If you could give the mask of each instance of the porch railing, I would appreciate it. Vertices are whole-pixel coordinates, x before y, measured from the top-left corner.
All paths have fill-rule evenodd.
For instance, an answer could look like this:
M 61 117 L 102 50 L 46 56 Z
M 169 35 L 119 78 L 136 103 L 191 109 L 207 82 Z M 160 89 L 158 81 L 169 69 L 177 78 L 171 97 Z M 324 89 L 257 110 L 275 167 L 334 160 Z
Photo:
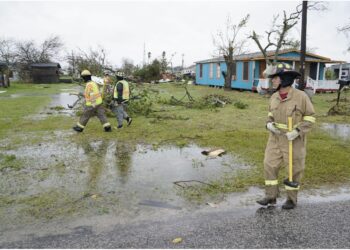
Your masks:
M 311 89 L 314 93 L 318 92 L 337 91 L 339 87 L 338 80 L 319 80 L 317 81 L 309 77 L 307 77 L 307 81 L 306 88 Z M 255 79 L 258 80 L 257 90 L 262 89 L 262 90 L 266 90 L 269 88 L 269 84 L 268 79 Z M 292 85 L 295 86 L 295 83 Z

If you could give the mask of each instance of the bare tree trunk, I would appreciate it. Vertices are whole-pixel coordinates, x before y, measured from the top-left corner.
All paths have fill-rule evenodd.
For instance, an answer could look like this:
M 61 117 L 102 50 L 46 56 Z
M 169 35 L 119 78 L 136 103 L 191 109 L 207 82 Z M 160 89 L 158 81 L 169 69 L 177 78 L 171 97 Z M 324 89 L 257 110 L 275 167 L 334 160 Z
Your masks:
M 225 81 L 224 88 L 227 90 L 231 90 L 231 82 L 233 71 L 232 72 L 233 64 L 233 48 L 231 47 L 229 47 L 228 52 L 229 52 L 227 56 L 226 54 L 224 57 L 226 64 L 227 68 L 227 72 L 225 77 Z

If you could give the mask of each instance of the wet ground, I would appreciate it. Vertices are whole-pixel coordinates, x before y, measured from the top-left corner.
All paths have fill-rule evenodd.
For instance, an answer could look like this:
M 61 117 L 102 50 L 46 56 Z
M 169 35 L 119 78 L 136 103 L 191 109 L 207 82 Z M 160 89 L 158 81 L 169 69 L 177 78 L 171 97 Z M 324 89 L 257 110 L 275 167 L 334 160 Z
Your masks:
M 232 155 L 213 158 L 202 155 L 203 148 L 193 145 L 181 148 L 171 146 L 155 148 L 151 145 L 135 145 L 120 141 L 102 141 L 86 140 L 78 144 L 67 139 L 71 136 L 75 136 L 73 132 L 56 131 L 53 135 L 44 138 L 43 142 L 30 145 L 21 146 L 8 150 L 0 150 L 3 159 L 13 159 L 8 161 L 2 160 L 3 166 L 0 171 L 0 185 L 1 193 L 0 220 L 1 226 L 0 233 L 10 230 L 16 230 L 24 224 L 41 223 L 48 220 L 95 216 L 109 215 L 129 220 L 159 215 L 159 210 L 188 211 L 197 209 L 200 204 L 187 199 L 183 194 L 184 188 L 195 188 L 234 172 L 236 170 L 250 167 L 241 163 Z M 9 146 L 11 142 L 3 139 L 0 144 L 5 148 Z M 213 202 L 222 201 L 222 196 L 209 199 Z M 17 170 L 12 166 L 17 164 Z
M 0 144 L 0 225 L 0 242 L 8 242 L 34 236 L 70 232 L 74 229 L 90 227 L 95 231 L 104 231 L 113 228 L 116 223 L 130 225 L 135 222 L 176 217 L 209 212 L 225 212 L 235 209 L 237 218 L 246 213 L 254 214 L 259 207 L 254 201 L 264 195 L 264 190 L 253 186 L 246 192 L 227 195 L 206 196 L 204 200 L 191 199 L 183 193 L 184 187 L 192 189 L 196 192 L 196 187 L 208 186 L 209 182 L 234 173 L 238 170 L 251 168 L 239 160 L 235 155 L 227 154 L 221 157 L 211 158 L 200 154 L 205 149 L 193 144 L 182 148 L 171 146 L 158 147 L 150 145 L 132 144 L 126 141 L 108 140 L 104 141 L 84 139 L 79 143 L 72 141 L 73 131 L 55 131 L 43 137 L 41 143 L 33 143 L 11 148 L 11 138 L 1 139 Z M 335 188 L 330 186 L 314 190 L 302 191 L 299 198 L 299 204 L 314 204 L 346 201 L 350 201 L 350 187 Z M 44 118 L 50 115 L 73 115 L 67 104 L 73 105 L 78 96 L 62 93 L 51 96 L 53 101 L 34 118 Z M 320 127 L 336 138 L 348 140 L 350 136 L 350 126 L 346 124 L 325 124 Z M 35 135 L 21 134 L 30 141 Z M 19 98 L 19 94 L 8 98 Z M 201 246 L 193 243 L 195 248 Z M 147 245 L 132 245 L 146 247 Z M 279 204 L 285 199 L 281 198 Z M 191 227 L 187 223 L 185 227 Z
M 66 89 L 61 89 L 62 93 L 58 94 L 45 95 L 51 97 L 51 102 L 46 106 L 37 114 L 25 118 L 32 119 L 44 119 L 51 115 L 70 115 L 70 116 L 74 115 L 74 110 L 81 104 L 82 100 L 78 100 L 78 96 L 76 95 L 77 91 L 82 91 L 78 86 L 74 88 Z M 1 98 L 18 98 L 31 96 L 32 97 L 39 96 L 43 96 L 43 94 L 37 93 L 22 93 L 18 94 L 12 94 L 5 96 L 1 96 Z
M 321 123 L 321 128 L 332 136 L 336 138 L 340 138 L 344 140 L 350 140 L 350 125 L 348 124 L 339 124 L 327 123 L 323 123 L 322 125 Z

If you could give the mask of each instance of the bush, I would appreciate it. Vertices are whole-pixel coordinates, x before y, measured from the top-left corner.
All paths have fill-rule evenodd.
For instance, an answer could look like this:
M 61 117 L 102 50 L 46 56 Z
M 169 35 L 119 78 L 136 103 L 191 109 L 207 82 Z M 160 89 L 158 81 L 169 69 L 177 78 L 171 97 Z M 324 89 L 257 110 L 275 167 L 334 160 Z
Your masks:
M 239 109 L 246 109 L 248 106 L 248 104 L 246 104 L 240 101 L 238 101 L 234 103 L 234 106 Z

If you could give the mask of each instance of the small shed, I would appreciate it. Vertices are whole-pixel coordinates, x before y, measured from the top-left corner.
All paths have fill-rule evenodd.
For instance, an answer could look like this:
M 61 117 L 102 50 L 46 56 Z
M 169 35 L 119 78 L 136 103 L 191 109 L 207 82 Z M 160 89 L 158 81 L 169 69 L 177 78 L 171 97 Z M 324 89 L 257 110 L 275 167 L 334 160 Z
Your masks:
M 35 63 L 30 65 L 31 72 L 31 76 L 33 83 L 58 83 L 59 81 L 59 75 L 61 67 L 59 63 Z

